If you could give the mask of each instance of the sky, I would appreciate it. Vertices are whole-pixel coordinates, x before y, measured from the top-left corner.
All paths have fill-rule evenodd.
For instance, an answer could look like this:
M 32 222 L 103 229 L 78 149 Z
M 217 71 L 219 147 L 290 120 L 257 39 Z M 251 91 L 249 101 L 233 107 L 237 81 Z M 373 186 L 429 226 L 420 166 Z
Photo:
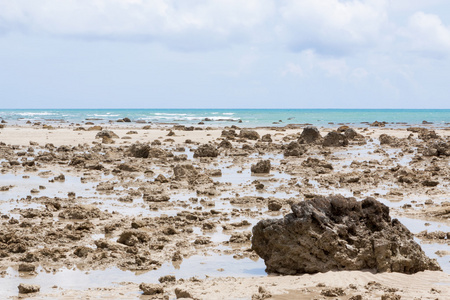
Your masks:
M 450 0 L 278 0 L 71 0 L 0 0 L 0 108 L 446 108 L 450 108 Z

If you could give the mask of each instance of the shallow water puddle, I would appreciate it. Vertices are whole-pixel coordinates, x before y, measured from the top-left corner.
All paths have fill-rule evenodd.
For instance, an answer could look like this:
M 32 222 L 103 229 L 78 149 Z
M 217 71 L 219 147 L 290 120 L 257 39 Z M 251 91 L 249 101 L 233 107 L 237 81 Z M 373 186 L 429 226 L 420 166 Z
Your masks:
M 203 280 L 206 276 L 213 277 L 230 276 L 243 277 L 266 276 L 264 263 L 262 259 L 258 259 L 254 261 L 248 258 L 236 260 L 232 256 L 226 255 L 213 254 L 206 256 L 195 255 L 183 260 L 179 266 L 170 264 L 165 264 L 157 270 L 131 272 L 133 271 L 124 271 L 117 268 L 109 268 L 104 270 L 88 271 L 63 269 L 55 273 L 47 273 L 41 268 L 37 269 L 38 275 L 33 277 L 21 277 L 18 271 L 8 267 L 6 278 L 0 278 L 3 294 L 0 294 L 5 297 L 17 296 L 17 286 L 21 283 L 41 285 L 41 293 L 47 293 L 52 291 L 54 286 L 65 289 L 72 289 L 85 290 L 90 288 L 111 286 L 120 282 L 149 283 L 157 283 L 159 277 L 167 275 L 174 275 L 178 279 L 182 278 L 187 279 L 193 276 Z

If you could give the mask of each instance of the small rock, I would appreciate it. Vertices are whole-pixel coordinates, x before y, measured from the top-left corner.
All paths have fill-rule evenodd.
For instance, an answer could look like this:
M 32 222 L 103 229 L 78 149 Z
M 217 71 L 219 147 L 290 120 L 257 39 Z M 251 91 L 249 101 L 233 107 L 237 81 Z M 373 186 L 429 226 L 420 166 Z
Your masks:
M 18 287 L 20 295 L 21 294 L 35 293 L 40 291 L 40 286 L 38 285 L 34 285 L 20 283 Z
M 139 286 L 139 287 L 143 292 L 144 295 L 153 295 L 165 293 L 163 287 L 157 284 L 153 284 L 141 283 Z

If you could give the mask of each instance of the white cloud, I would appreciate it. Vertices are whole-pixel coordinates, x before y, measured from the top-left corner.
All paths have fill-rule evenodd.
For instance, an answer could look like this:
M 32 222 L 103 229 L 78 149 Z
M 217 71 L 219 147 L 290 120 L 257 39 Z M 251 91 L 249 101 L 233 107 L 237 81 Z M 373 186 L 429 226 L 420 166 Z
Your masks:
M 203 0 L 43 0 L 0 0 L 0 33 L 15 32 L 22 32 L 33 35 L 45 35 L 75 38 L 142 41 L 162 44 L 170 48 L 191 51 L 198 51 L 228 47 L 235 44 L 243 44 L 274 49 L 287 46 L 289 50 L 300 53 L 312 48 L 315 53 L 341 57 L 372 51 L 388 53 L 410 50 L 419 55 L 445 56 L 450 50 L 450 31 L 438 15 L 426 14 L 415 10 L 437 5 L 445 5 L 443 0 L 430 0 L 426 4 L 419 0 L 400 0 L 396 1 L 380 0 L 218 0 L 211 1 Z M 411 15 L 406 26 L 400 25 L 402 21 L 393 19 L 393 12 L 404 11 Z M 332 75 L 337 65 L 326 65 Z
M 419 52 L 425 55 L 437 57 L 441 57 L 450 54 L 450 27 L 444 25 L 439 16 L 432 14 L 426 14 L 422 12 L 417 12 L 410 17 L 407 27 L 401 30 L 401 32 L 406 38 L 406 44 L 407 50 Z
M 255 34 L 253 30 L 264 23 L 273 11 L 272 0 L 219 0 L 213 1 L 191 0 L 178 1 L 174 0 L 67 0 L 63 1 L 51 0 L 17 0 L 13 1 L 5 0 L 0 0 L 0 23 L 4 30 L 24 30 L 28 32 L 91 38 L 122 39 L 138 39 L 165 43 L 176 47 L 189 48 L 190 44 L 194 48 L 213 47 L 218 44 L 224 44 L 243 39 L 250 40 Z
M 327 0 L 306 0 L 300 1 L 288 0 L 285 5 L 280 9 L 283 20 L 280 30 L 286 37 L 289 45 L 292 49 L 301 51 L 307 48 L 314 48 L 316 51 L 324 53 L 345 53 L 357 50 L 362 47 L 367 47 L 375 45 L 385 38 L 388 26 L 387 5 L 387 1 L 381 0 L 351 1 Z
M 302 67 L 298 64 L 297 64 L 290 62 L 291 63 L 287 63 L 285 67 L 282 72 L 281 71 L 282 76 L 294 75 L 295 76 L 304 76 L 304 73 Z

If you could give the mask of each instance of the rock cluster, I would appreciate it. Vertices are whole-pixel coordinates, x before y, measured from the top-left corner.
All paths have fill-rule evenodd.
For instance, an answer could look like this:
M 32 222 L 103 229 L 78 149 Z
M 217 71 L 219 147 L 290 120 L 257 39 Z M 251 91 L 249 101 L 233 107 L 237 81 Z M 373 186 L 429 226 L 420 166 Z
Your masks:
M 342 196 L 330 196 L 328 197 L 319 197 L 292 205 L 292 212 L 281 219 L 262 220 L 253 228 L 252 247 L 265 262 L 268 272 L 288 274 L 326 272 L 332 270 L 352 270 L 373 269 L 379 272 L 391 272 L 414 273 L 426 270 L 441 270 L 436 261 L 429 258 L 425 255 L 421 248 L 413 239 L 413 234 L 396 219 L 391 219 L 389 215 L 389 208 L 373 198 L 368 198 L 360 202 L 352 198 L 346 198 Z

